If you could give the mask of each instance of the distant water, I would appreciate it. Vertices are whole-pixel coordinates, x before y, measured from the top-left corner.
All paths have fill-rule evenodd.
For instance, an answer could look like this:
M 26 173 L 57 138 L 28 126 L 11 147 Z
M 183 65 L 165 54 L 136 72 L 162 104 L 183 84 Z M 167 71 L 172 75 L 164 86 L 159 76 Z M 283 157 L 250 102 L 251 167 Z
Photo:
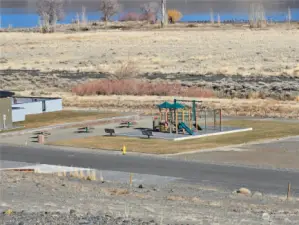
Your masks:
M 214 12 L 214 20 L 217 21 L 217 15 L 219 14 L 222 21 L 227 20 L 235 20 L 237 21 L 248 20 L 248 11 L 249 3 L 245 1 L 235 2 L 236 1 L 226 0 L 202 1 L 190 0 L 174 1 L 168 0 L 167 8 L 173 8 L 177 9 L 183 13 L 181 21 L 186 22 L 210 20 L 210 9 L 212 8 Z M 10 26 L 13 27 L 33 27 L 38 26 L 39 17 L 35 12 L 35 4 L 31 3 L 30 4 L 24 0 L 23 4 L 16 4 L 23 1 L 19 0 L 14 4 L 11 3 L 15 0 L 3 0 L 0 10 L 1 18 L 1 27 L 6 28 Z M 290 7 L 293 21 L 299 21 L 299 0 L 292 0 L 288 2 L 278 1 L 279 2 L 271 1 L 271 3 L 265 5 L 266 16 L 268 20 L 280 22 L 286 21 L 288 11 L 288 7 Z M 101 16 L 97 9 L 98 1 L 95 2 L 91 0 L 85 2 L 77 0 L 73 3 L 66 6 L 66 15 L 63 21 L 59 23 L 70 23 L 76 19 L 77 13 L 80 13 L 82 5 L 86 6 L 88 20 L 99 20 Z M 128 12 L 138 12 L 141 3 L 126 1 L 123 5 L 123 13 Z M 112 19 L 117 20 L 121 15 L 117 15 Z

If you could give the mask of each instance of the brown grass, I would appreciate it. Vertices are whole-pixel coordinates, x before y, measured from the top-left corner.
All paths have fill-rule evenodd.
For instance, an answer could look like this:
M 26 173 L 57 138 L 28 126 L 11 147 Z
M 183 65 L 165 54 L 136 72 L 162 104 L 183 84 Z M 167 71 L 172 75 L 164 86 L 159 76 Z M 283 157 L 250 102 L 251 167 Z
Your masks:
M 53 112 L 46 113 L 35 115 L 28 115 L 26 116 L 26 120 L 24 122 L 20 122 L 15 125 L 19 126 L 23 126 L 26 128 L 34 128 L 46 126 L 59 124 L 73 122 L 78 122 L 88 120 L 92 120 L 111 117 L 117 116 L 121 115 L 117 113 L 103 113 L 95 112 L 77 111 L 73 111 L 63 110 L 65 111 Z
M 113 189 L 108 191 L 111 193 L 109 194 L 118 196 L 123 195 L 128 195 L 129 194 L 129 190 L 125 189 Z
M 120 150 L 124 144 L 126 145 L 128 154 L 130 152 L 152 153 L 157 154 L 167 154 L 183 152 L 224 146 L 236 144 L 241 144 L 260 140 L 277 138 L 295 135 L 299 135 L 299 128 L 298 123 L 286 123 L 282 122 L 260 121 L 237 120 L 235 121 L 230 121 L 224 122 L 224 126 L 229 126 L 245 128 L 252 127 L 253 131 L 244 132 L 224 135 L 207 137 L 199 139 L 188 140 L 176 142 L 172 141 L 157 139 L 144 139 L 128 137 L 122 137 L 118 136 L 114 137 L 107 137 L 101 136 L 59 141 L 48 144 L 56 145 L 77 147 L 112 150 Z

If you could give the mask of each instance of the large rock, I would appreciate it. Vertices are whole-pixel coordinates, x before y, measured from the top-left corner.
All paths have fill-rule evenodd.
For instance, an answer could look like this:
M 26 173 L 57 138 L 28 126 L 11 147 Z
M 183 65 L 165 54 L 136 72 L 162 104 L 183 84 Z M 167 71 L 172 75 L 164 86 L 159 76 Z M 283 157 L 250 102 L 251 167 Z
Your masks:
M 243 188 L 238 189 L 237 192 L 238 194 L 249 195 L 247 196 L 251 195 L 251 191 L 247 188 L 241 187 Z
M 262 215 L 262 219 L 266 221 L 269 221 L 270 219 L 270 215 L 268 213 L 264 212 Z

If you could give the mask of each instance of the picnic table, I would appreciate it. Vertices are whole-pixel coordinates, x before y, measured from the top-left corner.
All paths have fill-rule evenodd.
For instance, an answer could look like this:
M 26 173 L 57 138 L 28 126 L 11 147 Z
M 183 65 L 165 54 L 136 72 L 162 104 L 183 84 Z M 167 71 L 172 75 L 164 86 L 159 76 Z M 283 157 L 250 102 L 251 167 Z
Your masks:
M 86 126 L 84 127 L 80 127 L 76 130 L 80 133 L 89 133 L 93 132 L 94 128 L 95 127 Z
M 110 134 L 110 136 L 114 136 L 112 135 L 115 134 L 115 130 L 110 128 L 105 128 L 105 133 Z
M 137 124 L 137 122 L 135 121 L 128 120 L 130 121 L 121 121 L 120 126 L 124 126 L 128 127 L 128 128 L 133 126 Z
M 151 130 L 143 130 L 141 131 L 143 135 L 147 136 L 149 139 L 152 135 L 153 137 L 153 134 Z

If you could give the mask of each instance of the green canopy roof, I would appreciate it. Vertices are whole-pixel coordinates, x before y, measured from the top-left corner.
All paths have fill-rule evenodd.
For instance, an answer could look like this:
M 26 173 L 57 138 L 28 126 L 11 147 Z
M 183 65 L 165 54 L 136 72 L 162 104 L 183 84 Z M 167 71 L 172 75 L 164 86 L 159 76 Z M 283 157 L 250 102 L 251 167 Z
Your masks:
M 165 102 L 157 106 L 160 108 L 172 109 L 171 108 L 172 104 L 168 102 Z
M 175 102 L 177 103 L 171 104 L 171 109 L 182 109 L 186 107 L 182 104 Z
M 176 103 L 172 104 L 168 102 L 165 102 L 157 106 L 161 109 L 161 108 L 170 109 L 181 109 L 185 108 L 185 106 L 179 103 Z

